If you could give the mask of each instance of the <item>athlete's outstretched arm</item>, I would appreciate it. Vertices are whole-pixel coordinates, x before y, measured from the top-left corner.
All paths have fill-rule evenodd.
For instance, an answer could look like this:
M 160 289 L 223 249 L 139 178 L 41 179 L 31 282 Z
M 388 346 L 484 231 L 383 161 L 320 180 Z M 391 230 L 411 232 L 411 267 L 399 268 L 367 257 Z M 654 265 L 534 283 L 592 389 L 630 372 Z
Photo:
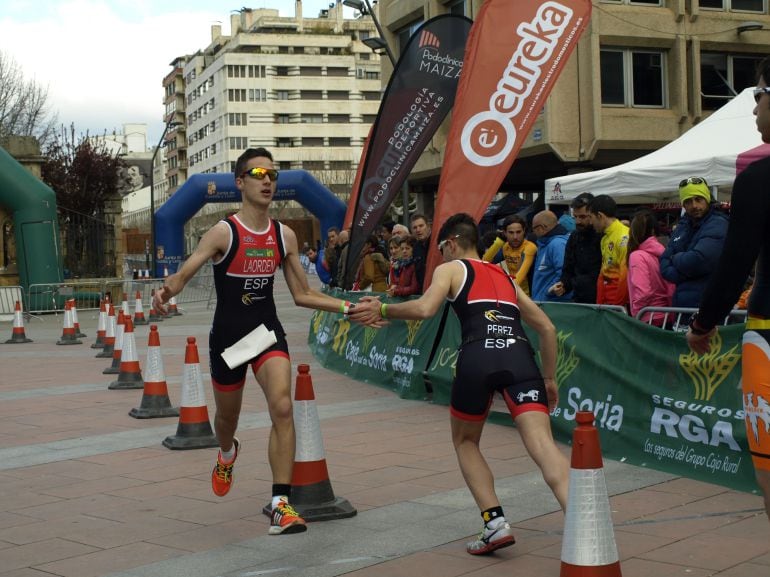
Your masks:
M 204 234 L 195 250 L 191 255 L 182 265 L 177 272 L 165 279 L 163 287 L 155 292 L 153 303 L 155 309 L 165 313 L 165 304 L 172 297 L 180 293 L 189 281 L 202 266 L 210 259 L 221 257 L 226 251 L 230 241 L 230 227 L 224 222 L 218 222 Z
M 285 256 L 283 267 L 287 284 L 296 305 L 304 307 L 333 312 L 343 312 L 342 308 L 346 302 L 330 296 L 310 287 L 303 268 L 299 260 L 297 238 L 293 230 L 286 225 L 282 225 L 284 242 Z
M 364 324 L 371 324 L 384 318 L 389 319 L 419 320 L 429 318 L 436 314 L 451 291 L 453 275 L 462 275 L 461 264 L 453 261 L 439 266 L 435 269 L 429 289 L 418 299 L 384 305 L 385 311 L 385 317 L 381 316 L 382 310 L 380 300 L 370 297 L 366 297 L 357 303 L 355 308 L 350 315 L 351 320 Z

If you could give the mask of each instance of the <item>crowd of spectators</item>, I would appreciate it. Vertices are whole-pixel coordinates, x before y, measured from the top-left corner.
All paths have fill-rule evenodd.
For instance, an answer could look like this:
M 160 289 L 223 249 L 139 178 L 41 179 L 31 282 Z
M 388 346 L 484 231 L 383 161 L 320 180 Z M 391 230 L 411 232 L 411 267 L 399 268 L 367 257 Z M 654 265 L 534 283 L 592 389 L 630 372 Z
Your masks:
M 518 215 L 507 216 L 500 230 L 493 230 L 483 236 L 479 252 L 484 261 L 497 263 L 536 302 L 566 302 L 624 306 L 633 317 L 646 307 L 696 308 L 703 290 L 719 259 L 727 230 L 728 217 L 713 200 L 705 178 L 691 177 L 680 181 L 679 192 L 682 214 L 668 239 L 662 236 L 657 218 L 650 209 L 639 209 L 628 222 L 619 218 L 617 205 L 611 196 L 582 193 L 572 200 L 569 210 L 558 216 L 548 209 L 535 213 L 529 226 L 526 219 Z M 366 240 L 355 271 L 346 270 L 350 231 L 330 228 L 323 249 L 306 249 L 306 255 L 324 284 L 346 290 L 368 290 L 401 297 L 421 294 L 432 233 L 430 220 L 424 214 L 412 214 L 409 227 L 399 223 L 385 222 Z M 641 320 L 659 326 L 664 324 L 664 314 L 647 314 Z

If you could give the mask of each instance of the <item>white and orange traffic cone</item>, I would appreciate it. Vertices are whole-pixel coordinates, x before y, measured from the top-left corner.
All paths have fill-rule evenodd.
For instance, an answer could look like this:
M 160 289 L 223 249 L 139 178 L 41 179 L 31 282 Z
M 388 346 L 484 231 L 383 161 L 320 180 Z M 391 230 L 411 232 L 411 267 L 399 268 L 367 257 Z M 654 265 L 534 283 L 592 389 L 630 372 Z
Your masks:
M 130 310 L 128 301 L 128 297 L 127 293 L 123 290 L 122 297 L 121 308 L 123 312 L 125 317 L 130 317 Z
M 155 290 L 154 287 L 151 291 L 150 301 L 150 305 L 149 322 L 162 322 L 163 319 L 160 313 L 155 307 L 154 302 Z
M 102 374 L 119 374 L 121 361 L 123 337 L 124 333 L 126 317 L 122 309 L 119 309 L 117 319 L 115 326 L 115 335 L 113 348 L 111 365 L 104 370 L 103 370 Z
M 123 389 L 139 389 L 144 388 L 144 382 L 142 377 L 133 328 L 133 324 L 130 316 L 126 316 L 124 320 L 125 325 L 122 338 L 122 346 L 121 353 L 120 368 L 117 380 L 113 381 L 108 387 L 110 390 Z
M 88 336 L 80 330 L 76 304 L 76 299 L 72 298 L 74 299 L 70 299 L 70 308 L 72 316 L 74 331 L 75 329 L 75 336 L 78 338 L 83 338 Z
M 168 302 L 167 312 L 166 317 L 176 316 L 182 316 L 182 313 L 179 311 L 176 296 L 172 296 Z M 167 278 L 169 275 L 168 268 L 164 265 L 164 270 L 163 279 Z
M 105 325 L 106 325 L 103 351 L 96 354 L 94 358 L 112 358 L 114 353 L 114 348 L 116 336 L 116 320 L 114 314 L 114 306 L 107 300 L 105 300 L 105 307 L 107 316 Z
M 577 425 L 573 433 L 568 499 L 562 548 L 560 577 L 622 577 L 615 539 L 608 494 L 603 469 L 603 464 L 598 432 L 594 425 L 594 413 L 580 410 L 576 417 Z
M 106 318 L 107 320 L 106 308 L 104 299 L 100 299 L 100 304 L 97 327 L 96 340 L 91 346 L 91 348 L 104 348 L 104 340 L 106 332 Z
M 188 337 L 185 353 L 185 361 L 182 382 L 182 394 L 180 410 L 180 417 L 176 434 L 165 438 L 162 444 L 167 448 L 176 450 L 218 447 L 219 443 L 214 435 L 210 424 L 203 385 L 196 341 L 195 337 Z
M 175 295 L 169 299 L 168 306 L 168 311 L 167 316 L 182 316 L 182 313 L 179 311 Z
M 65 311 L 63 317 L 63 330 L 61 338 L 55 343 L 58 345 L 69 345 L 82 344 L 82 341 L 76 338 L 72 316 L 72 312 L 70 302 L 66 300 L 65 307 Z
M 26 337 L 21 304 L 20 300 L 16 300 L 15 305 L 12 333 L 12 338 L 5 341 L 6 344 L 15 344 L 33 342 L 32 340 Z
M 306 521 L 321 521 L 352 517 L 358 512 L 345 498 L 335 497 L 329 478 L 319 420 L 315 399 L 309 365 L 300 363 L 296 380 L 293 410 L 296 435 L 295 459 L 292 478 L 291 504 Z M 262 510 L 267 515 L 271 514 L 270 503 Z
M 147 360 L 143 394 L 140 407 L 132 409 L 128 414 L 133 418 L 155 418 L 175 416 L 179 416 L 179 409 L 172 406 L 168 394 L 168 389 L 166 381 L 158 331 L 156 325 L 151 325 L 148 341 Z
M 143 308 L 141 291 L 137 290 L 135 296 L 135 310 L 133 319 L 134 325 L 144 325 L 148 324 L 148 322 L 144 315 Z

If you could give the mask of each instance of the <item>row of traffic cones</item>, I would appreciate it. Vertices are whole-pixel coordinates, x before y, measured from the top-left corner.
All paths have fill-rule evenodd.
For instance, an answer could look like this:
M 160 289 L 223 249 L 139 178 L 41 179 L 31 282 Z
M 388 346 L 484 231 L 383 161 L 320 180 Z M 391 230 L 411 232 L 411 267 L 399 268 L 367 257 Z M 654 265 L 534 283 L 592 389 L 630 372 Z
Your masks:
M 103 330 L 104 350 L 112 345 L 113 364 L 119 359 L 118 379 L 109 385 L 110 389 L 144 389 L 140 406 L 129 411 L 130 416 L 136 418 L 152 418 L 180 416 L 176 434 L 165 438 L 162 443 L 166 448 L 178 450 L 214 447 L 219 445 L 210 425 L 195 337 L 187 337 L 182 385 L 181 409 L 172 407 L 168 394 L 157 326 L 150 326 L 147 357 L 148 379 L 143 381 L 137 356 L 132 319 L 119 311 L 116 336 L 114 310 L 108 302 L 100 306 L 100 323 L 97 335 Z M 578 412 L 573 437 L 568 499 L 562 548 L 560 577 L 620 577 L 621 573 L 610 510 L 598 433 L 592 412 Z M 358 513 L 346 499 L 335 496 L 329 479 L 309 365 L 302 364 L 298 366 L 294 402 L 294 416 L 297 438 L 297 447 L 292 479 L 293 505 L 306 520 L 317 521 L 350 517 Z M 58 344 L 78 344 L 79 329 L 74 304 L 68 301 L 65 308 L 64 332 Z M 7 343 L 29 342 L 24 331 L 21 303 L 16 301 L 12 338 Z M 101 313 L 108 308 L 108 321 L 102 324 Z M 262 511 L 270 516 L 268 504 Z
M 65 302 L 62 337 L 57 341 L 57 345 L 66 345 L 83 344 L 79 339 L 88 336 L 81 331 L 76 308 L 75 299 L 70 299 Z M 150 322 L 162 322 L 165 317 L 182 316 L 174 296 L 170 299 L 167 313 L 162 315 L 150 304 L 149 322 L 145 316 L 140 291 L 136 291 L 133 324 L 137 326 L 146 325 Z M 17 344 L 34 342 L 26 336 L 25 329 L 22 304 L 18 299 L 15 303 L 14 318 L 11 338 L 5 341 L 6 344 Z M 111 303 L 106 299 L 101 299 L 98 319 L 96 339 L 91 348 L 105 348 L 105 338 L 107 330 L 107 307 Z M 124 293 L 121 309 L 124 315 L 130 315 L 127 297 Z M 152 288 L 151 295 L 151 303 L 156 290 Z

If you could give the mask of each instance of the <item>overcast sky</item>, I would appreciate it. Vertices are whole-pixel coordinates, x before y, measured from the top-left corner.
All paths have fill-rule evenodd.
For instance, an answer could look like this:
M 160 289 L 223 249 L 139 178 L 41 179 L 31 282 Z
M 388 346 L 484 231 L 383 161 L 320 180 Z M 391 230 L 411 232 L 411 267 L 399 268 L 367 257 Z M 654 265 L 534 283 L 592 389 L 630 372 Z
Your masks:
M 209 45 L 211 24 L 221 23 L 224 35 L 230 32 L 229 15 L 245 4 L 232 5 L 233 10 L 217 7 L 218 2 L 199 0 L 0 0 L 0 50 L 22 67 L 26 79 L 32 79 L 49 89 L 49 101 L 61 124 L 74 123 L 77 132 L 96 134 L 122 132 L 123 123 L 146 123 L 148 127 L 148 146 L 155 146 L 162 132 L 163 98 L 162 78 L 171 70 L 169 64 L 175 57 L 194 52 Z M 295 0 L 251 0 L 249 8 L 277 8 L 283 16 L 294 16 Z M 334 0 L 303 0 L 304 17 L 315 17 Z M 345 8 L 347 17 L 353 16 L 352 9 Z

